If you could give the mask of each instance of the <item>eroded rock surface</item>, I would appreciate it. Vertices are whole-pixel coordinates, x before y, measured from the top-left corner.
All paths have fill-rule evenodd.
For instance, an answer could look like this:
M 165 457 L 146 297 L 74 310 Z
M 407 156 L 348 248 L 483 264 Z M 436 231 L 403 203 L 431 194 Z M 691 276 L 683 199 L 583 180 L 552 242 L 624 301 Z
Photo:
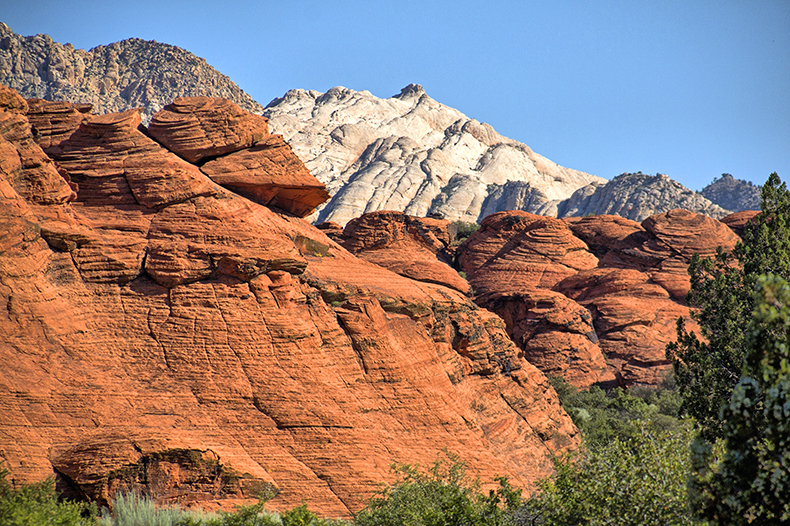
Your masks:
M 6 25 L 0 22 L 0 83 L 18 91 L 23 97 L 91 104 L 96 114 L 124 111 L 133 108 L 142 108 L 141 117 L 146 124 L 153 114 L 178 97 L 189 96 L 223 97 L 236 103 L 247 111 L 259 114 L 263 108 L 226 76 L 213 69 L 204 59 L 176 46 L 133 38 L 88 50 L 76 49 L 70 44 L 63 44 L 53 41 L 48 35 L 22 36 L 15 33 Z
M 487 480 L 499 474 L 526 488 L 552 470 L 552 456 L 579 444 L 577 432 L 548 382 L 509 339 L 500 317 L 476 306 L 453 288 L 409 279 L 356 257 L 306 222 L 247 199 L 211 182 L 199 169 L 149 139 L 138 128 L 140 117 L 135 111 L 74 119 L 74 124 L 43 134 L 62 171 L 47 161 L 51 183 L 45 193 L 32 192 L 27 172 L 12 163 L 23 152 L 35 150 L 31 135 L 19 136 L 26 118 L 18 99 L 5 97 L 0 122 L 12 122 L 0 158 L 0 187 L 0 352 L 0 454 L 17 481 L 33 481 L 57 474 L 60 486 L 102 500 L 121 487 L 139 489 L 162 501 L 231 507 L 270 485 L 279 489 L 273 508 L 306 505 L 327 516 L 349 516 L 389 477 L 391 462 L 430 464 L 444 448 L 462 456 L 473 473 Z M 63 195 L 65 199 L 41 199 L 39 195 Z M 428 225 L 422 235 L 443 230 Z M 38 123 L 53 119 L 37 112 Z
M 760 187 L 753 184 L 747 181 L 736 179 L 730 174 L 722 174 L 722 176 L 716 179 L 710 184 L 701 190 L 699 193 L 709 200 L 725 209 L 735 212 L 759 210 L 761 202 L 761 194 Z
M 450 266 L 451 259 L 447 253 L 451 243 L 450 222 L 446 220 L 408 216 L 400 212 L 381 211 L 366 214 L 349 222 L 343 232 L 343 246 L 351 252 L 363 259 L 415 280 L 444 285 L 466 294 L 470 291 L 470 284 Z
M 480 229 L 459 248 L 458 265 L 466 272 L 477 295 L 475 301 L 498 314 L 506 321 L 509 332 L 531 362 L 548 374 L 560 374 L 578 385 L 615 380 L 621 384 L 661 384 L 670 367 L 665 357 L 665 345 L 675 339 L 676 318 L 690 315 L 683 299 L 689 289 L 688 265 L 693 254 L 713 255 L 718 247 L 731 251 L 738 239 L 734 232 L 723 223 L 703 215 L 683 210 L 672 210 L 646 218 L 641 224 L 618 216 L 606 215 L 560 220 L 530 215 L 522 212 L 502 212 L 485 218 Z M 609 368 L 602 372 L 603 355 Z
M 325 92 L 292 90 L 269 104 L 264 113 L 270 120 L 271 130 L 283 135 L 313 174 L 326 185 L 333 198 L 320 212 L 317 222 L 333 221 L 342 225 L 366 212 L 381 210 L 394 210 L 421 217 L 438 214 L 449 220 L 476 221 L 493 212 L 516 206 L 535 213 L 554 213 L 558 201 L 568 197 L 580 187 L 603 179 L 578 171 L 564 168 L 535 153 L 528 146 L 502 136 L 487 124 L 481 123 L 431 99 L 420 86 L 411 84 L 394 97 L 380 99 L 367 92 L 337 87 Z

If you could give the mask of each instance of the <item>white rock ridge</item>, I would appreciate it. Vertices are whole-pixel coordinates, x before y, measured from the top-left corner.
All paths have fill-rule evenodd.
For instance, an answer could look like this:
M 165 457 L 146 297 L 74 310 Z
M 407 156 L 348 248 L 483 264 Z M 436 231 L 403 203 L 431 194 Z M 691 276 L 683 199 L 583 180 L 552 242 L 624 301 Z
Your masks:
M 272 133 L 282 134 L 313 175 L 326 185 L 333 198 L 314 218 L 316 222 L 333 221 L 342 225 L 364 213 L 380 210 L 398 210 L 414 216 L 440 215 L 449 220 L 476 221 L 488 214 L 515 206 L 533 213 L 556 215 L 558 202 L 570 197 L 574 191 L 589 184 L 606 182 L 602 178 L 562 167 L 531 150 L 528 146 L 498 134 L 490 125 L 469 118 L 457 110 L 438 103 L 427 95 L 421 86 L 412 84 L 390 99 L 380 99 L 367 92 L 335 87 L 325 93 L 296 89 L 271 102 L 265 110 Z M 511 196 L 510 188 L 518 191 Z

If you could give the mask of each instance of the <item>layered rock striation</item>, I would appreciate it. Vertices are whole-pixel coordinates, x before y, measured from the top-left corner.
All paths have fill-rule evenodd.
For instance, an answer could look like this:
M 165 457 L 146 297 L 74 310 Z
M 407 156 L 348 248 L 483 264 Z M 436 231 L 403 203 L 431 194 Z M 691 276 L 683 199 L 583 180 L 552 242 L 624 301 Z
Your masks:
M 413 216 L 439 215 L 449 220 L 477 221 L 493 212 L 514 207 L 535 213 L 555 215 L 558 202 L 569 197 L 579 187 L 604 180 L 589 174 L 561 167 L 536 153 L 523 144 L 499 135 L 490 125 L 476 121 L 430 98 L 420 86 L 412 84 L 393 97 L 380 99 L 367 92 L 337 87 L 325 92 L 292 90 L 269 104 L 264 111 L 273 130 L 283 135 L 314 176 L 326 184 L 333 198 L 320 212 L 317 222 L 332 221 L 342 225 L 366 212 L 381 210 L 397 210 Z
M 665 353 L 665 345 L 674 339 L 677 318 L 690 316 L 684 299 L 690 285 L 687 268 L 693 254 L 712 256 L 718 247 L 731 251 L 739 238 L 727 225 L 704 215 L 678 209 L 648 217 L 641 224 L 612 214 L 562 220 L 542 217 L 516 211 L 497 213 L 485 219 L 479 229 L 459 248 L 458 265 L 466 274 L 476 294 L 474 301 L 500 315 L 506 322 L 508 332 L 530 361 L 548 374 L 562 376 L 575 385 L 586 386 L 596 382 L 615 385 L 660 384 L 670 369 Z
M 250 145 L 237 122 L 210 143 L 211 162 L 245 152 L 260 170 L 245 182 L 251 198 L 208 176 L 208 161 L 198 166 L 149 137 L 136 110 L 97 116 L 83 106 L 24 99 L 0 87 L 0 303 L 0 456 L 16 481 L 40 480 L 55 474 L 60 488 L 104 502 L 120 489 L 143 491 L 161 501 L 229 508 L 267 488 L 278 490 L 273 507 L 291 507 L 303 503 L 328 516 L 349 516 L 389 477 L 391 462 L 431 463 L 443 448 L 459 454 L 483 480 L 502 474 L 524 488 L 551 472 L 553 456 L 579 444 L 577 432 L 544 375 L 512 343 L 500 318 L 476 305 L 444 279 L 417 281 L 362 260 L 298 217 L 303 211 L 259 198 L 254 179 L 288 177 L 299 163 L 284 144 L 270 146 L 268 134 Z M 445 224 L 392 217 L 386 235 L 409 244 L 418 237 L 427 254 L 444 244 Z M 215 153 L 221 141 L 234 143 L 233 152 Z M 183 109 L 196 101 L 179 101 Z

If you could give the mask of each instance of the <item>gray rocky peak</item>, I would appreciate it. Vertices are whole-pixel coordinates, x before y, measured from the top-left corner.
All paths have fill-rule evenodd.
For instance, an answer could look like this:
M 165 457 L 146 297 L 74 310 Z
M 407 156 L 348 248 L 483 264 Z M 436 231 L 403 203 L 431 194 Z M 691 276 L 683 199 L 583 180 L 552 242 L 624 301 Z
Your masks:
M 747 210 L 760 210 L 761 194 L 760 187 L 753 184 L 747 181 L 736 179 L 730 174 L 724 173 L 721 177 L 716 179 L 709 185 L 702 189 L 700 193 L 712 202 L 724 208 L 737 212 Z
M 533 212 L 552 214 L 560 201 L 569 197 L 579 187 L 605 180 L 586 173 L 564 168 L 532 151 L 528 146 L 498 134 L 490 125 L 480 122 L 434 100 L 418 84 L 409 84 L 397 95 L 384 100 L 369 93 L 336 86 L 325 93 L 293 89 L 271 102 L 265 110 L 272 132 L 282 134 L 314 175 L 326 184 L 333 198 L 318 214 L 317 222 L 332 221 L 342 225 L 366 212 L 381 210 L 398 210 L 414 216 L 437 214 L 451 220 L 476 221 L 490 213 L 514 206 Z
M 143 123 L 147 123 L 152 115 L 177 97 L 202 95 L 229 99 L 248 111 L 261 114 L 263 108 L 228 78 L 217 71 L 204 60 L 187 51 L 176 46 L 133 38 L 88 50 L 76 49 L 70 44 L 61 44 L 42 34 L 24 37 L 14 33 L 7 25 L 0 23 L 0 83 L 15 89 L 24 97 L 90 103 L 94 113 L 110 113 L 137 107 L 142 108 Z
M 595 183 L 579 189 L 567 200 L 558 205 L 558 217 L 610 214 L 616 215 L 639 222 L 650 216 L 679 208 L 706 215 L 718 219 L 732 212 L 710 202 L 702 195 L 687 188 L 663 174 L 648 175 L 640 173 L 623 173 L 605 184 Z

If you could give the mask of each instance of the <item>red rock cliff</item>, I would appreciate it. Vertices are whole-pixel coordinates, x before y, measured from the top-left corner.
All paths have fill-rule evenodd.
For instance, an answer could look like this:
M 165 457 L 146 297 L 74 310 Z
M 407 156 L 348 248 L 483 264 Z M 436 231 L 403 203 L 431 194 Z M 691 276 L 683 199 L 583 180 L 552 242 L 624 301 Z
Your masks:
M 323 515 L 342 516 L 360 508 L 379 482 L 388 478 L 390 462 L 430 463 L 443 448 L 459 454 L 482 479 L 504 474 L 523 487 L 550 473 L 553 454 L 579 444 L 576 431 L 546 379 L 509 339 L 501 320 L 449 287 L 409 279 L 357 258 L 297 216 L 316 204 L 290 191 L 284 200 L 266 202 L 277 182 L 259 171 L 244 178 L 231 168 L 227 189 L 185 159 L 201 158 L 191 146 L 177 156 L 148 136 L 135 111 L 96 117 L 80 106 L 22 100 L 9 89 L 0 88 L 0 339 L 0 455 L 16 480 L 32 482 L 57 473 L 61 488 L 104 501 L 120 488 L 139 488 L 164 501 L 228 506 L 268 485 L 280 489 L 274 507 L 306 504 Z M 190 141 L 235 167 L 252 161 L 258 171 L 273 165 L 287 180 L 281 188 L 293 190 L 290 166 L 297 166 L 301 181 L 305 170 L 284 143 L 275 145 L 275 158 L 260 160 L 272 151 L 265 135 L 234 112 L 243 129 Z M 34 144 L 31 125 L 48 155 Z M 194 107 L 210 109 L 211 101 L 200 100 Z M 241 152 L 258 160 L 229 158 Z M 182 100 L 177 106 L 182 115 L 190 105 Z M 173 115 L 155 122 L 181 122 Z

